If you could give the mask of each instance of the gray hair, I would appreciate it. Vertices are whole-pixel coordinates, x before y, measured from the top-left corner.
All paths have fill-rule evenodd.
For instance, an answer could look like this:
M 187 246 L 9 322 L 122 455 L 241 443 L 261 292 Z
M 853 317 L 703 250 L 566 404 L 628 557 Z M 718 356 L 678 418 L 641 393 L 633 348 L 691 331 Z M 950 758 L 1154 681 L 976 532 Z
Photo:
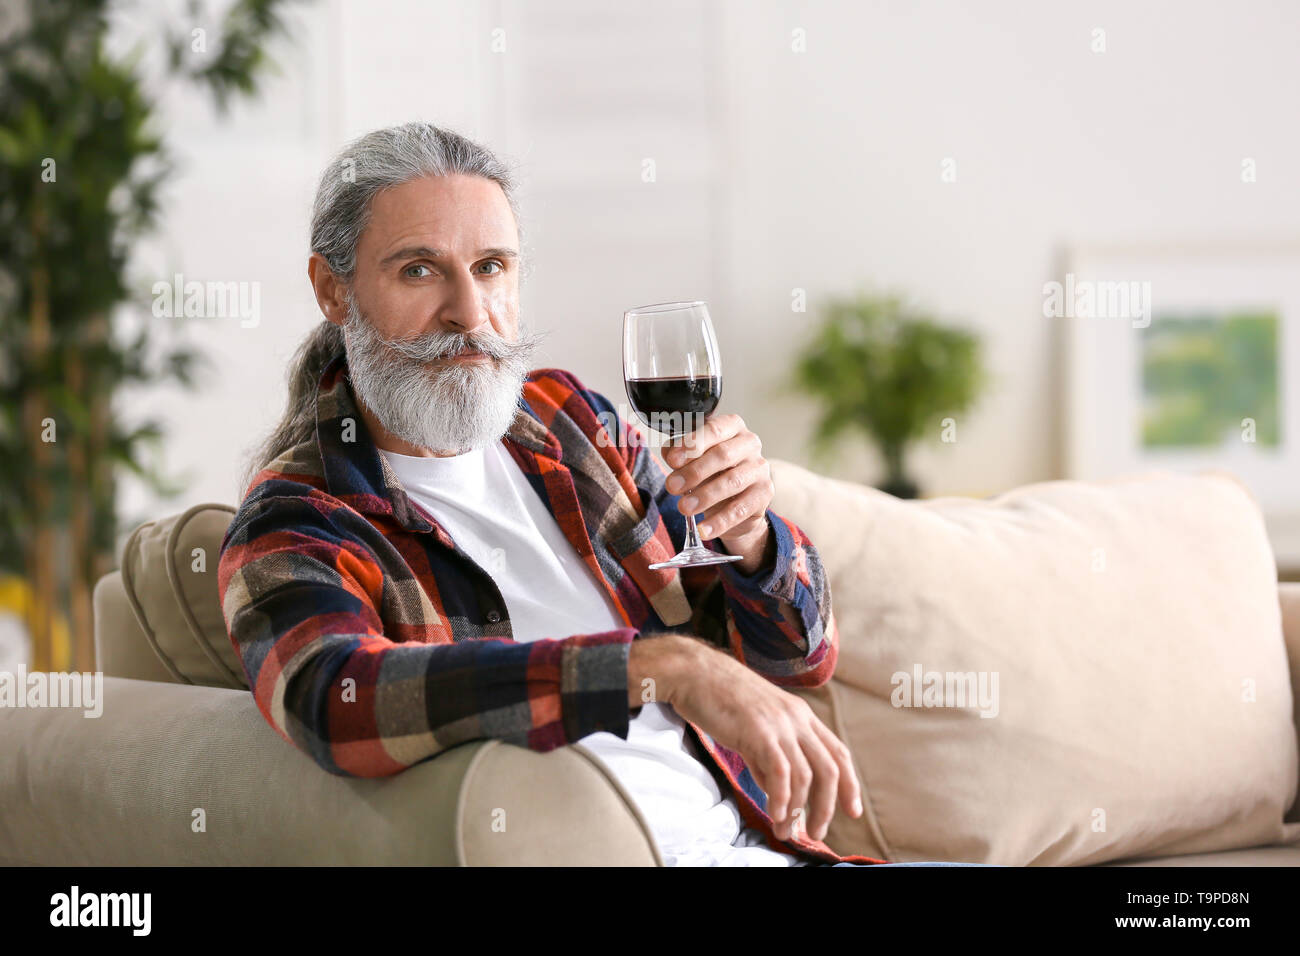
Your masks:
M 509 204 L 520 236 L 521 279 L 526 276 L 531 257 L 524 255 L 522 224 L 515 193 L 516 185 L 513 171 L 489 149 L 456 133 L 427 123 L 416 122 L 375 130 L 354 140 L 335 156 L 321 175 L 312 210 L 310 240 L 312 252 L 321 255 L 335 276 L 349 285 L 355 276 L 357 245 L 370 217 L 373 198 L 382 191 L 426 176 L 471 175 L 497 182 Z M 287 372 L 288 398 L 285 413 L 269 435 L 250 453 L 241 480 L 240 498 L 260 469 L 315 434 L 315 401 L 320 375 L 330 360 L 345 349 L 345 336 L 341 327 L 323 319 L 297 348 Z
M 313 207 L 311 226 L 311 250 L 323 257 L 333 273 L 344 282 L 351 282 L 356 268 L 356 247 L 369 218 L 373 198 L 380 192 L 425 176 L 470 175 L 497 182 L 510 206 L 522 239 L 522 227 L 515 195 L 514 172 L 490 150 L 454 132 L 425 123 L 410 123 L 369 132 L 352 142 L 333 159 L 322 174 Z

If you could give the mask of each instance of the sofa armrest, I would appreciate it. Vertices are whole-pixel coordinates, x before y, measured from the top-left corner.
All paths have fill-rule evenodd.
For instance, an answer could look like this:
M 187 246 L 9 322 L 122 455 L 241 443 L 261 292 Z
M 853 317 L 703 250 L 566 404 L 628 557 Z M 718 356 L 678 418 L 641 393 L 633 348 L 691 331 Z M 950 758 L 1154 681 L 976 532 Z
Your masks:
M 654 865 L 662 862 L 635 803 L 580 744 L 542 754 L 496 741 L 479 741 L 456 747 L 396 775 L 375 780 L 331 775 L 269 728 L 248 691 L 104 677 L 101 716 L 91 719 L 79 708 L 0 708 L 0 863 L 54 865 Z
M 1293 720 L 1300 740 L 1300 582 L 1279 582 L 1279 595 L 1285 644 L 1292 692 Z M 1284 818 L 1285 823 L 1300 822 L 1300 783 L 1298 783 L 1297 798 Z

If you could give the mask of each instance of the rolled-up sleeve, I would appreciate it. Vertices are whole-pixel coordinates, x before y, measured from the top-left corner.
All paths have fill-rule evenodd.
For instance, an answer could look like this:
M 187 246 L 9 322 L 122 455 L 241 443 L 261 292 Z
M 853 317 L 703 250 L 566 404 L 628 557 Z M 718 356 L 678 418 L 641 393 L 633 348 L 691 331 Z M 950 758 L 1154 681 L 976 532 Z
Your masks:
M 817 551 L 801 528 L 768 508 L 765 515 L 776 544 L 772 565 L 751 575 L 744 575 L 732 565 L 719 565 L 720 581 L 726 596 L 726 634 L 729 645 L 737 658 L 778 684 L 803 687 L 819 686 L 831 678 L 838 649 L 828 580 Z

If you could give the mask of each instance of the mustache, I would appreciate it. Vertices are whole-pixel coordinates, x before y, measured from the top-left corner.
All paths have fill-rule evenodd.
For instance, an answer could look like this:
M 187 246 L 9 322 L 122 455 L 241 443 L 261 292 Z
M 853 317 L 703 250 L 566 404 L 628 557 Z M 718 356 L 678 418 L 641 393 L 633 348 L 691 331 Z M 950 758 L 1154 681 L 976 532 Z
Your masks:
M 371 342 L 378 343 L 411 360 L 426 363 L 454 357 L 466 352 L 479 352 L 499 362 L 529 361 L 544 337 L 542 333 L 520 327 L 514 340 L 507 340 L 496 334 L 462 333 L 435 330 L 411 337 L 385 338 L 362 316 L 354 311 L 349 317 L 349 325 Z
M 507 340 L 497 335 L 444 332 L 436 330 L 416 337 L 382 340 L 387 347 L 410 359 L 423 362 L 428 362 L 455 357 L 465 352 L 479 352 L 499 361 L 506 361 L 529 356 L 540 338 L 532 333 L 521 330 L 515 341 Z

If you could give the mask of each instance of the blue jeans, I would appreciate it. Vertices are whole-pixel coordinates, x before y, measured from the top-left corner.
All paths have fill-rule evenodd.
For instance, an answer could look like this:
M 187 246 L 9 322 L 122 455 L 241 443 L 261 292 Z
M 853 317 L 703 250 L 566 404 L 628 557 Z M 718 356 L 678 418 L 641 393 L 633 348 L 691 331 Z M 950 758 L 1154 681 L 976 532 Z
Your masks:
M 868 868 L 891 867 L 905 867 L 922 866 L 926 867 L 957 866 L 998 866 L 993 864 L 988 864 L 953 862 L 916 862 L 873 864 L 858 864 L 846 862 L 832 864 L 825 864 L 834 867 L 855 867 Z

